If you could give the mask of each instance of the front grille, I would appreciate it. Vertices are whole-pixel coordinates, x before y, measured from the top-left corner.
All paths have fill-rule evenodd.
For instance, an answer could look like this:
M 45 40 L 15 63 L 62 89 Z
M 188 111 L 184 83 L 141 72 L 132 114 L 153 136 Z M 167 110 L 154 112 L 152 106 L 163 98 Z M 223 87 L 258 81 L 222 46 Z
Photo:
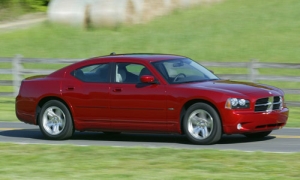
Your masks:
M 273 106 L 273 110 L 277 110 L 281 108 L 280 107 L 282 106 L 282 98 L 278 96 L 275 96 L 274 99 Z
M 268 98 L 261 98 L 263 99 L 258 99 L 256 102 L 256 104 L 267 104 L 268 102 Z
M 255 106 L 255 112 L 260 112 L 276 110 L 280 109 L 282 106 L 282 97 L 278 96 L 273 96 L 275 97 L 270 97 L 259 99 L 256 101 Z

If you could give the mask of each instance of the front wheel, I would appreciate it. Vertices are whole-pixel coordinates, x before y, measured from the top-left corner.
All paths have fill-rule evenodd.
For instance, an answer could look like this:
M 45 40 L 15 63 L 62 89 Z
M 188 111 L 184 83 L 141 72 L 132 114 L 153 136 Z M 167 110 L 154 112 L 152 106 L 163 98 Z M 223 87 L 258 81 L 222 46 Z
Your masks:
M 204 145 L 212 144 L 217 142 L 221 139 L 222 133 L 222 127 L 219 115 L 218 114 L 214 108 L 209 105 L 205 103 L 195 103 L 195 104 L 189 107 L 184 117 L 183 127 L 188 139 L 193 143 L 197 144 Z
M 56 140 L 68 139 L 69 138 L 73 135 L 74 131 L 72 118 L 70 113 L 68 109 L 62 102 L 55 100 L 51 100 L 46 103 L 43 106 L 39 115 L 39 125 L 40 129 L 43 134 L 47 139 Z
M 251 133 L 244 134 L 246 137 L 251 138 L 263 138 L 269 135 L 272 131 L 265 131 L 265 132 Z

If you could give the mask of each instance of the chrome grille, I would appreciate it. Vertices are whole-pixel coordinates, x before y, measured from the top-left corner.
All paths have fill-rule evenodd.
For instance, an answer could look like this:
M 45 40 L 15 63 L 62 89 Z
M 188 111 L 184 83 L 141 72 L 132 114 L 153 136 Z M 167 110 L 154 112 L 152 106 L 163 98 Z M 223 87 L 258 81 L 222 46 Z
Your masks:
M 281 109 L 282 105 L 282 97 L 278 96 L 276 96 L 274 97 L 273 106 L 273 110 L 276 110 Z
M 270 97 L 259 99 L 256 101 L 255 106 L 255 112 L 265 112 L 263 111 L 269 112 L 269 111 L 281 109 L 282 105 L 282 97 L 278 96 L 273 96 L 275 97 Z

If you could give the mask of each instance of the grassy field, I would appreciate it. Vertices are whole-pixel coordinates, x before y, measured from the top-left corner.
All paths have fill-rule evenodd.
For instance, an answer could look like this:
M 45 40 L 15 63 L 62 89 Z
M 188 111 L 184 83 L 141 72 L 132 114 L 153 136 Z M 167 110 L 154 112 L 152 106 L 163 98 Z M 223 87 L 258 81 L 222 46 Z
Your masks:
M 18 17 L 22 15 L 26 14 L 26 10 L 20 5 L 19 4 L 13 5 L 9 5 L 11 6 L 4 4 L 2 4 L 4 3 L 0 1 L 0 22 L 2 21 L 6 21 L 17 18 Z
M 300 2 L 297 0 L 288 0 L 284 1 L 280 0 L 264 1 L 255 0 L 251 1 L 245 0 L 226 0 L 222 3 L 216 4 L 209 6 L 202 6 L 193 8 L 189 10 L 182 10 L 174 12 L 172 15 L 158 18 L 150 23 L 131 26 L 121 26 L 114 29 L 103 29 L 99 30 L 91 29 L 87 31 L 68 27 L 54 26 L 46 23 L 38 27 L 27 30 L 10 33 L 0 34 L 0 55 L 11 57 L 18 53 L 26 57 L 73 58 L 84 58 L 88 57 L 108 54 L 113 51 L 119 53 L 141 52 L 170 53 L 185 55 L 197 60 L 228 61 L 247 61 L 253 57 L 265 62 L 298 62 L 299 54 L 300 38 L 298 34 L 300 23 L 297 18 L 300 16 Z
M 47 2 L 41 2 L 41 0 L 0 0 L 0 22 L 3 21 L 8 22 L 12 20 L 15 20 L 19 18 L 23 15 L 26 15 L 30 13 L 37 12 L 45 12 L 47 7 L 46 8 Z M 48 0 L 44 0 L 46 1 Z
M 257 179 L 298 179 L 300 176 L 300 165 L 297 159 L 300 159 L 300 153 L 287 154 L 283 154 L 256 152 L 251 153 L 247 152 L 208 150 L 189 150 L 158 148 L 123 148 L 105 147 L 50 146 L 46 145 L 24 145 L 0 144 L 0 151 L 1 155 L 0 168 L 1 179 L 95 179 L 173 179 L 225 179 Z

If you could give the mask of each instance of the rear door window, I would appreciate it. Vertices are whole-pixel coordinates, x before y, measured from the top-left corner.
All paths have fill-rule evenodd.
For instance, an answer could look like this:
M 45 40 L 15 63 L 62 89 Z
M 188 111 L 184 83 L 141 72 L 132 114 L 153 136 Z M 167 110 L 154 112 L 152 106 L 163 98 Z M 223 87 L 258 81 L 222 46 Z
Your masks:
M 112 66 L 108 63 L 104 63 L 106 64 L 96 64 L 88 66 L 85 66 L 81 68 L 75 70 L 70 74 L 76 78 L 84 82 L 86 82 L 105 83 L 110 82 L 110 66 Z

